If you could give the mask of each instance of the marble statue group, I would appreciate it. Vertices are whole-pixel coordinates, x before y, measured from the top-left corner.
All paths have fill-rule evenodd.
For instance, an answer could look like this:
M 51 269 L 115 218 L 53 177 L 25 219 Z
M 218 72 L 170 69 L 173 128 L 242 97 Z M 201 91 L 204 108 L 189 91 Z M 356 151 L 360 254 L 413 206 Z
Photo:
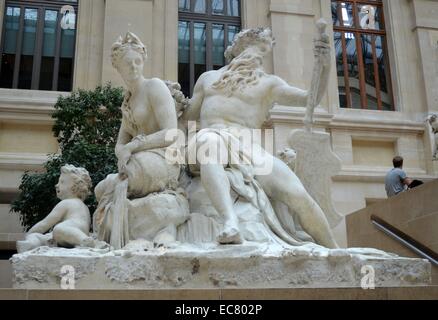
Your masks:
M 397 257 L 375 249 L 340 249 L 331 230 L 343 220 L 334 207 L 331 196 L 331 178 L 341 170 L 341 162 L 331 149 L 330 134 L 314 131 L 314 112 L 327 89 L 330 70 L 331 51 L 325 21 L 318 21 L 314 47 L 315 61 L 310 89 L 306 91 L 292 86 L 277 76 L 265 73 L 263 66 L 264 57 L 273 50 L 274 40 L 271 30 L 263 28 L 242 30 L 224 53 L 228 64 L 221 69 L 206 72 L 198 78 L 192 98 L 185 97 L 179 84 L 154 78 L 145 79 L 143 72 L 148 50 L 137 36 L 129 32 L 114 43 L 111 52 L 112 64 L 126 83 L 126 92 L 122 107 L 122 121 L 115 150 L 119 169 L 97 185 L 94 190 L 98 206 L 92 217 L 83 201 L 91 191 L 91 180 L 86 169 L 65 165 L 56 188 L 60 202 L 46 218 L 30 229 L 25 240 L 16 242 L 19 253 L 12 259 L 15 287 L 56 285 L 60 265 L 74 265 L 82 281 L 84 288 L 102 285 L 103 278 L 107 289 L 128 283 L 141 288 L 195 286 L 199 284 L 217 286 L 327 285 L 340 284 L 356 286 L 361 276 L 362 264 L 375 264 L 381 270 L 386 270 L 379 281 L 383 284 L 427 283 L 430 276 L 430 264 Z M 254 138 L 255 132 L 269 136 L 265 127 L 270 111 L 276 104 L 306 108 L 302 129 L 293 130 L 287 139 L 289 146 L 281 150 L 270 150 L 266 140 Z M 436 129 L 436 118 L 429 118 L 430 125 Z
M 241 244 L 247 241 L 277 241 L 295 246 L 311 242 L 330 248 L 337 248 L 328 220 L 320 205 L 309 193 L 288 164 L 268 152 L 258 143 L 241 138 L 241 134 L 262 128 L 272 107 L 276 104 L 291 106 L 307 106 L 308 110 L 305 120 L 306 129 L 311 129 L 314 109 L 319 104 L 326 89 L 330 65 L 330 48 L 324 22 L 318 22 L 319 36 L 315 41 L 316 62 L 311 91 L 305 91 L 291 86 L 279 77 L 265 73 L 263 67 L 263 59 L 273 49 L 274 41 L 271 31 L 263 28 L 246 30 L 239 33 L 224 54 L 229 63 L 222 69 L 203 73 L 197 81 L 191 100 L 183 96 L 178 84 L 163 81 L 159 79 L 144 79 L 143 70 L 148 50 L 138 37 L 131 32 L 112 45 L 111 62 L 126 84 L 127 89 L 122 108 L 123 118 L 115 151 L 118 161 L 118 172 L 109 176 L 97 186 L 94 191 L 99 204 L 93 218 L 93 239 L 88 233 L 90 222 L 82 195 L 70 191 L 58 196 L 63 200 L 45 220 L 30 230 L 27 240 L 19 243 L 20 252 L 36 247 L 43 234 L 53 228 L 53 234 L 45 235 L 61 246 L 97 246 L 104 242 L 116 249 L 124 248 L 131 240 L 144 239 L 159 245 L 173 245 L 183 241 L 216 241 L 219 245 Z M 209 162 L 198 158 L 189 166 L 169 161 L 165 156 L 169 150 L 176 152 L 181 148 L 207 150 Z M 171 131 L 186 126 L 183 121 L 197 121 L 201 128 L 187 145 L 178 145 L 175 137 L 169 138 Z M 194 239 L 193 235 L 188 235 L 187 224 L 193 229 L 213 227 L 208 239 Z M 228 158 L 220 162 L 212 160 L 211 154 L 217 154 L 219 150 L 225 150 Z M 270 164 L 268 172 L 258 173 L 256 164 Z M 81 173 L 86 177 L 86 169 L 70 168 Z M 66 179 L 63 174 L 58 185 L 63 186 Z M 191 214 L 197 214 L 201 219 L 192 219 Z

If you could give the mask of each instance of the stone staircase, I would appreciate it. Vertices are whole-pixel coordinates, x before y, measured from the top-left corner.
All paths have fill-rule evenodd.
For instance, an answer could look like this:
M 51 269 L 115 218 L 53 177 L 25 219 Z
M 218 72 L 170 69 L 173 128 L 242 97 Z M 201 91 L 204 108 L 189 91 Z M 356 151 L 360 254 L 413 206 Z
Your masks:
M 371 206 L 347 216 L 346 220 L 347 224 L 348 247 L 370 247 L 380 249 L 388 252 L 392 252 L 405 257 L 419 258 L 420 256 L 396 240 L 386 234 L 373 225 L 371 220 L 372 216 L 378 217 L 436 253 L 438 252 L 438 180 L 436 180 L 387 200 L 376 203 Z M 432 280 L 434 285 L 438 285 L 438 266 L 432 267 Z

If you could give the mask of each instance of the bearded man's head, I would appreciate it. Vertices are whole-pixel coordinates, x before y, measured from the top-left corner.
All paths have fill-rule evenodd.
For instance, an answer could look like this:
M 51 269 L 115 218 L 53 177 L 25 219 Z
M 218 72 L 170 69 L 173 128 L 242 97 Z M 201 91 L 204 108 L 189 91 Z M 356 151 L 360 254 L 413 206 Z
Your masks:
M 250 47 L 253 47 L 259 49 L 261 54 L 264 55 L 268 54 L 272 49 L 275 43 L 274 39 L 272 35 L 272 31 L 268 28 L 257 28 L 255 29 L 248 29 L 242 31 L 236 35 L 231 46 L 229 46 L 225 52 L 225 57 L 228 62 L 230 62 L 235 58 L 242 54 L 244 51 Z

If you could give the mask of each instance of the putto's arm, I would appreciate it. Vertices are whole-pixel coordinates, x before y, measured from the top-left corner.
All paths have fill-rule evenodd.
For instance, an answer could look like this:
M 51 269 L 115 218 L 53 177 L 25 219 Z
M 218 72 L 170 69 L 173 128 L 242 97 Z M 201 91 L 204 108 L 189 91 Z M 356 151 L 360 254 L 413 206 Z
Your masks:
M 300 106 L 305 107 L 307 102 L 308 96 L 308 92 L 304 90 L 291 86 L 281 79 L 281 78 L 275 77 L 273 79 L 274 85 L 272 91 L 272 102 L 287 106 Z
M 66 210 L 65 205 L 65 200 L 58 204 L 46 218 L 41 221 L 31 228 L 28 232 L 29 234 L 36 233 L 43 234 L 47 232 L 62 220 L 64 216 Z

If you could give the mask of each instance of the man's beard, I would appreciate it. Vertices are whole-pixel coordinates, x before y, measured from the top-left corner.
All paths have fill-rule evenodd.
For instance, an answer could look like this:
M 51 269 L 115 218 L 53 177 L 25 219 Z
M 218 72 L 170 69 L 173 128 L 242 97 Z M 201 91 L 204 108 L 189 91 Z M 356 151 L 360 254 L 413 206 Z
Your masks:
M 225 90 L 230 97 L 235 91 L 243 91 L 245 88 L 257 85 L 264 74 L 264 72 L 258 68 L 262 65 L 262 58 L 251 53 L 244 53 L 232 60 L 223 73 L 219 80 L 213 84 L 212 88 L 219 90 Z

